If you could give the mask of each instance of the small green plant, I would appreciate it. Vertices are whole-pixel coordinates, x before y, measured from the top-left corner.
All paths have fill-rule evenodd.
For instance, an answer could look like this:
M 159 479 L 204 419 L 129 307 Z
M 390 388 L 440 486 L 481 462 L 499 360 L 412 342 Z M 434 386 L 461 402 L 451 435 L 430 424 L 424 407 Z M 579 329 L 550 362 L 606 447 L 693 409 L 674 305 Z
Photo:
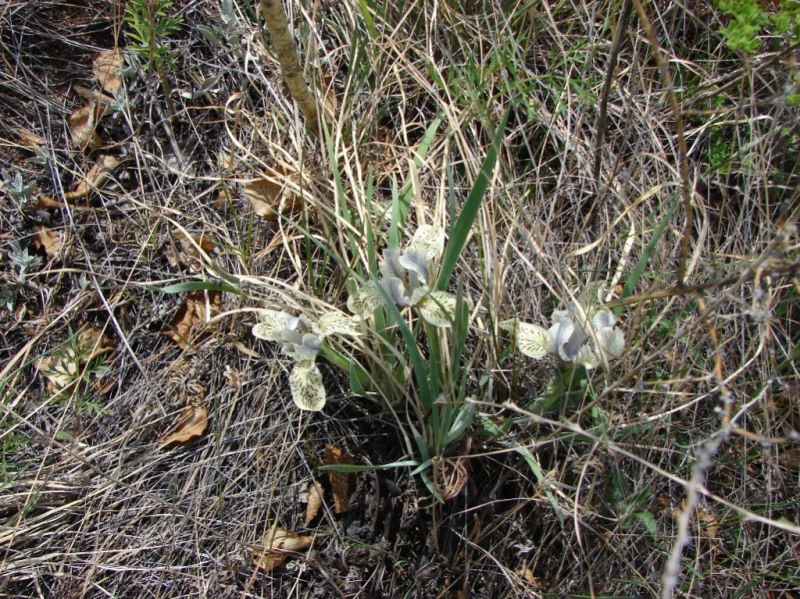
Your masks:
M 760 41 L 757 36 L 762 29 L 767 26 L 773 26 L 775 31 L 779 35 L 787 35 L 791 43 L 795 43 L 800 37 L 800 5 L 794 0 L 782 0 L 778 12 L 767 14 L 757 0 L 715 0 L 722 12 L 731 18 L 728 25 L 721 30 L 729 48 L 735 51 L 740 50 L 748 54 L 756 53 L 760 46 Z
M 9 259 L 16 269 L 16 282 L 23 285 L 27 279 L 29 274 L 40 266 L 42 262 L 39 257 L 29 254 L 27 247 L 23 248 L 16 242 L 12 242 L 12 249 L 8 255 Z
M 125 17 L 128 36 L 135 42 L 129 45 L 129 49 L 136 53 L 143 61 L 142 68 L 146 71 L 152 67 L 156 72 L 170 110 L 174 114 L 171 96 L 171 88 L 167 75 L 175 66 L 178 53 L 170 49 L 167 39 L 178 33 L 183 20 L 180 15 L 171 14 L 173 3 L 169 0 L 131 0 L 126 4 Z
M 20 173 L 16 173 L 12 176 L 9 172 L 4 169 L 0 169 L 0 190 L 5 191 L 16 204 L 18 209 L 23 209 L 29 203 L 34 186 L 34 184 L 25 184 Z

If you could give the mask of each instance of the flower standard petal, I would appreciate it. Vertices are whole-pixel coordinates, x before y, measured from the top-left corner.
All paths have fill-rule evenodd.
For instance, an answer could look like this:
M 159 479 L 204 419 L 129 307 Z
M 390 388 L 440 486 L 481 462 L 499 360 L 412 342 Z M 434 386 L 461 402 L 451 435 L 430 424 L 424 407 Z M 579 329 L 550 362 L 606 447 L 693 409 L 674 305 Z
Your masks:
M 321 373 L 316 365 L 311 361 L 306 360 L 297 363 L 291 372 L 289 379 L 292 396 L 295 403 L 301 410 L 318 411 L 324 407 L 326 400 L 326 393 L 323 385 Z
M 593 325 L 596 330 L 613 327 L 616 323 L 617 319 L 613 312 L 607 309 L 600 309 L 593 315 L 592 322 Z
M 444 232 L 441 228 L 430 225 L 423 225 L 418 228 L 408 246 L 407 250 L 421 253 L 429 261 L 441 254 L 444 248 L 444 241 L 445 237 Z
M 547 345 L 548 351 L 557 354 L 563 361 L 574 362 L 578 356 L 584 337 L 571 320 L 567 319 L 563 319 L 553 324 L 548 330 L 546 334 Z
M 624 352 L 625 348 L 625 340 L 622 331 L 610 327 L 600 329 L 596 332 L 597 342 L 601 350 L 610 356 L 618 359 Z
M 428 266 L 430 259 L 421 251 L 410 249 L 398 257 L 399 264 L 409 272 L 412 280 L 410 282 L 412 288 L 416 287 L 419 283 L 426 284 L 428 276 Z

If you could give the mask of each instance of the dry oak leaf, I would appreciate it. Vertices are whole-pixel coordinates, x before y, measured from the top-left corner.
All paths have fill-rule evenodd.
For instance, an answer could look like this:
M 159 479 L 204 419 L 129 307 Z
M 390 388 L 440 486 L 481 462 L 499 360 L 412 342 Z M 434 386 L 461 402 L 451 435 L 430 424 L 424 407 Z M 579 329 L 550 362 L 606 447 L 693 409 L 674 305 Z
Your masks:
M 193 327 L 206 321 L 221 304 L 221 297 L 219 292 L 214 291 L 208 292 L 208 298 L 206 302 L 206 294 L 202 290 L 188 293 L 185 301 L 168 326 L 161 330 L 163 335 L 173 340 L 180 348 L 185 350 L 189 348 L 191 334 Z
M 254 553 L 253 558 L 253 562 L 256 567 L 262 569 L 267 573 L 282 565 L 291 555 L 282 552 L 300 552 L 306 550 L 312 545 L 314 537 L 308 536 L 302 536 L 294 532 L 290 532 L 273 525 L 263 539 L 263 543 L 266 548 L 262 553 Z
M 355 472 L 346 472 L 328 471 L 328 477 L 333 492 L 335 514 L 343 514 L 350 510 L 350 499 L 355 490 L 357 477 Z M 339 448 L 330 444 L 325 444 L 326 462 L 327 465 L 353 465 L 354 461 L 349 455 Z
M 93 63 L 93 73 L 101 88 L 115 98 L 122 82 L 120 77 L 123 65 L 122 53 L 118 50 L 105 50 L 98 54 Z
M 105 336 L 102 331 L 94 327 L 90 327 L 77 334 L 77 343 L 58 354 L 47 356 L 36 361 L 37 368 L 47 380 L 47 388 L 52 393 L 62 393 L 75 388 L 81 379 L 80 371 L 94 359 L 104 354 L 111 352 L 116 348 L 116 344 Z
M 311 523 L 321 510 L 323 503 L 322 486 L 316 481 L 309 482 L 308 491 L 307 508 L 304 522 L 306 527 Z
M 205 406 L 199 403 L 193 403 L 182 412 L 177 423 L 163 436 L 158 448 L 162 449 L 173 444 L 184 444 L 198 438 L 204 434 L 208 425 L 208 415 Z
M 297 213 L 301 208 L 301 203 L 298 197 L 287 189 L 284 193 L 284 188 L 280 185 L 263 177 L 249 182 L 245 185 L 244 194 L 250 202 L 255 214 L 269 221 L 276 220 L 279 214 L 287 215 Z
M 59 255 L 64 245 L 64 234 L 56 232 L 45 226 L 39 226 L 37 229 L 37 234 L 34 240 L 34 244 L 38 249 L 42 249 L 48 257 L 55 257 Z
M 94 149 L 102 145 L 102 141 L 96 132 L 96 128 L 100 118 L 105 110 L 105 108 L 96 102 L 90 102 L 71 114 L 68 119 L 71 135 L 74 143 L 81 149 Z
M 102 155 L 99 160 L 89 171 L 83 179 L 78 184 L 73 191 L 66 193 L 64 196 L 66 200 L 73 200 L 88 196 L 91 191 L 98 189 L 113 172 L 120 163 L 114 156 L 108 155 Z

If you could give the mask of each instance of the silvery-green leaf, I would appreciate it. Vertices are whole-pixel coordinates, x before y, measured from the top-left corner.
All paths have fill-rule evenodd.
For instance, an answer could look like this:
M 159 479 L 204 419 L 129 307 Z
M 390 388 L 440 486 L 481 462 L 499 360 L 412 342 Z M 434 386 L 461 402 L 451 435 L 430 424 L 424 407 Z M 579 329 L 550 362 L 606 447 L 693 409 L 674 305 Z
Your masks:
M 327 313 L 320 318 L 317 324 L 318 329 L 323 336 L 327 336 L 333 334 L 339 335 L 358 336 L 359 332 L 356 327 L 356 323 L 353 318 L 337 311 Z
M 601 349 L 607 354 L 615 358 L 619 358 L 623 354 L 625 347 L 625 340 L 622 331 L 614 328 L 607 327 L 596 331 L 597 342 Z
M 405 270 L 399 261 L 400 251 L 387 249 L 383 251 L 383 258 L 379 265 L 379 271 L 383 278 L 403 278 L 405 275 Z
M 370 281 L 348 298 L 347 305 L 348 309 L 357 317 L 363 320 L 371 316 L 374 311 L 385 304 L 385 300 L 376 283 Z
M 593 314 L 592 323 L 595 329 L 599 331 L 601 329 L 614 327 L 617 321 L 616 317 L 612 311 L 607 309 L 599 309 Z
M 533 324 L 522 322 L 518 322 L 516 328 L 515 335 L 517 344 L 520 351 L 525 355 L 535 359 L 542 359 L 548 352 L 549 346 L 547 336 L 547 330 L 540 326 Z
M 557 355 L 564 361 L 573 362 L 577 359 L 579 350 L 584 340 L 583 334 L 577 329 L 572 321 L 568 319 L 558 321 L 550 327 L 546 333 L 548 351 Z
M 394 277 L 383 279 L 380 284 L 395 304 L 400 307 L 404 307 L 409 305 L 409 295 L 404 283 L 401 279 Z
M 287 313 L 270 310 L 264 310 L 259 313 L 259 322 L 253 327 L 252 332 L 254 336 L 260 339 L 271 341 L 279 341 L 282 332 L 286 327 L 287 323 L 287 319 L 292 318 Z
M 427 284 L 429 258 L 422 252 L 410 249 L 403 254 L 399 256 L 398 260 L 400 265 L 410 272 L 415 274 L 418 280 L 423 284 Z M 412 283 L 412 287 L 417 286 Z
M 428 261 L 440 255 L 444 248 L 444 243 L 445 237 L 444 232 L 441 228 L 430 225 L 423 225 L 418 228 L 409 244 L 407 249 L 412 251 L 419 252 L 426 257 Z
M 447 328 L 451 326 L 456 307 L 456 297 L 443 291 L 431 291 L 416 304 L 418 310 L 423 319 L 434 326 Z
M 583 365 L 587 370 L 595 368 L 599 365 L 600 361 L 599 357 L 592 349 L 588 343 L 581 347 L 576 357 L 575 362 Z
M 324 407 L 326 400 L 326 393 L 323 384 L 321 373 L 318 368 L 313 362 L 308 361 L 304 361 L 296 364 L 289 376 L 290 387 L 294 402 L 301 410 L 318 411 Z

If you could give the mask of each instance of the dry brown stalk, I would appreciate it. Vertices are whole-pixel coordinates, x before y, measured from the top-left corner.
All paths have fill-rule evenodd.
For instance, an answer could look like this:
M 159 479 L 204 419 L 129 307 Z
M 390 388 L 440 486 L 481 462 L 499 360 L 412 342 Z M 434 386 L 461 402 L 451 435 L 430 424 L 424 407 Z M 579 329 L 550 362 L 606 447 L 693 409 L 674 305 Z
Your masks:
M 260 0 L 261 11 L 264 18 L 280 63 L 283 77 L 292 96 L 297 103 L 307 122 L 314 130 L 318 130 L 317 109 L 315 97 L 303 78 L 302 68 L 299 63 L 293 40 L 282 4 L 280 0 Z

